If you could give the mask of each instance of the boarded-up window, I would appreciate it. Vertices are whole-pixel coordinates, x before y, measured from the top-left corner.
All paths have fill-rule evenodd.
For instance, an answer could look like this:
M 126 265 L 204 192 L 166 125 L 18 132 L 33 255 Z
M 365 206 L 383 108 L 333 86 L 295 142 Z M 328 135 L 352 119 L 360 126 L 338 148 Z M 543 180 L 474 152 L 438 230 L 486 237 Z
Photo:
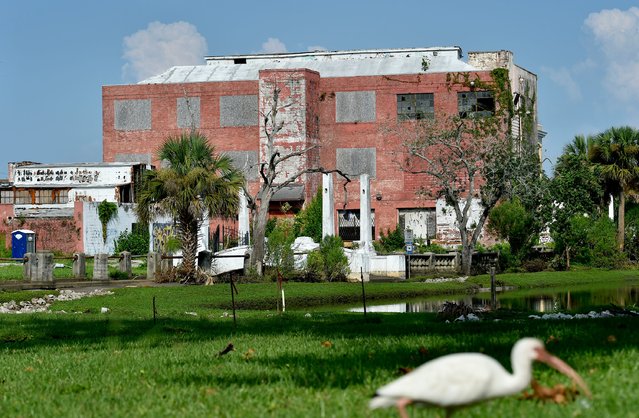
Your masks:
M 493 115 L 495 111 L 495 103 L 492 92 L 488 91 L 477 91 L 473 92 L 458 92 L 458 106 L 459 116 L 463 118 L 467 118 L 488 117 Z
M 114 121 L 114 126 L 115 130 L 124 131 L 151 130 L 151 99 L 145 99 L 143 100 L 114 100 L 114 110 L 115 114 Z
M 410 120 L 408 119 L 416 120 L 429 118 L 433 118 L 435 113 L 434 110 L 434 97 L 433 93 L 419 93 L 415 94 L 397 94 L 397 116 L 399 120 Z
M 182 97 L 177 99 L 177 127 L 184 129 L 195 129 L 200 127 L 200 97 Z
M 413 231 L 413 237 L 416 239 L 422 239 L 426 240 L 436 238 L 436 215 L 435 208 L 412 208 L 410 209 L 399 209 L 399 226 L 401 230 L 410 229 Z
M 258 178 L 259 171 L 257 161 L 257 151 L 225 151 L 224 154 L 231 158 L 233 162 L 233 166 L 237 169 L 242 172 L 247 180 L 254 180 Z
M 371 177 L 376 177 L 376 148 L 336 148 L 336 162 L 337 168 L 347 175 L 356 176 L 363 174 L 367 174 Z
M 375 91 L 357 91 L 353 92 L 336 92 L 336 122 L 340 123 L 373 122 L 376 120 L 376 96 Z
M 254 126 L 258 125 L 258 95 L 240 95 L 238 96 L 220 96 L 220 126 L 225 127 Z

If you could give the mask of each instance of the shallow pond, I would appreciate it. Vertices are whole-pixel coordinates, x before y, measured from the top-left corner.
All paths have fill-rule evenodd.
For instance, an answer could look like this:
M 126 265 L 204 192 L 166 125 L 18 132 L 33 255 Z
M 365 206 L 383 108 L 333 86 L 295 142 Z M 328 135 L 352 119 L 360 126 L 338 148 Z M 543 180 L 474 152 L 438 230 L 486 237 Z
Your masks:
M 577 311 L 599 307 L 609 307 L 613 304 L 619 307 L 636 307 L 639 303 L 639 283 L 634 283 L 611 286 L 600 286 L 589 288 L 580 287 L 572 288 L 543 288 L 501 292 L 497 293 L 497 308 L 542 312 Z M 476 308 L 489 307 L 491 302 L 490 292 L 481 292 L 473 295 L 445 295 L 423 299 L 414 299 L 390 303 L 386 302 L 382 304 L 373 302 L 367 304 L 367 312 L 437 312 L 445 302 L 463 302 Z M 362 312 L 364 307 L 355 307 L 348 310 L 354 312 Z

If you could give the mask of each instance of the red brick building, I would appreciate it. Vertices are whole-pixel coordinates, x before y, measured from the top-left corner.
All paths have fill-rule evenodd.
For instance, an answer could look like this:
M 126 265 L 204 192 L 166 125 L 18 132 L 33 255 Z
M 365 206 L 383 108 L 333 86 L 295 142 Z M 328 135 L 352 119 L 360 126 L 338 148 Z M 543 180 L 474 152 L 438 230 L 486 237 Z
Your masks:
M 103 158 L 104 162 L 137 161 L 160 166 L 155 152 L 166 138 L 189 129 L 197 129 L 205 135 L 218 152 L 228 153 L 243 170 L 254 188 L 259 180 L 258 166 L 263 161 L 265 140 L 263 115 L 268 112 L 275 82 L 282 88 L 280 100 L 285 105 L 280 114 L 284 127 L 275 141 L 284 151 L 319 145 L 311 152 L 300 156 L 284 168 L 283 178 L 296 170 L 320 166 L 329 169 L 337 168 L 351 175 L 354 180 L 343 190 L 339 178 L 335 178 L 337 226 L 358 217 L 358 174 L 370 174 L 376 238 L 382 230 L 393 229 L 398 223 L 412 225 L 417 236 L 436 238 L 443 242 L 454 233 L 454 222 L 443 208 L 444 204 L 433 199 L 417 198 L 416 191 L 421 187 L 428 187 L 429 178 L 401 171 L 396 157 L 403 145 L 384 128 L 398 120 L 423 118 L 442 113 L 494 112 L 496 104 L 491 93 L 460 84 L 450 84 L 450 74 L 471 74 L 473 79 L 489 82 L 493 68 L 507 68 L 515 107 L 528 103 L 527 114 L 532 126 L 524 136 L 517 116 L 512 122 L 513 134 L 527 141 L 538 141 L 536 97 L 537 85 L 536 75 L 514 64 L 511 51 L 471 52 L 465 62 L 460 47 L 428 48 L 246 55 L 207 57 L 205 65 L 177 67 L 134 85 L 103 86 Z M 276 196 L 275 202 L 288 201 L 295 208 L 314 195 L 321 183 L 320 174 L 303 175 L 291 188 Z M 276 203 L 271 211 L 279 211 Z

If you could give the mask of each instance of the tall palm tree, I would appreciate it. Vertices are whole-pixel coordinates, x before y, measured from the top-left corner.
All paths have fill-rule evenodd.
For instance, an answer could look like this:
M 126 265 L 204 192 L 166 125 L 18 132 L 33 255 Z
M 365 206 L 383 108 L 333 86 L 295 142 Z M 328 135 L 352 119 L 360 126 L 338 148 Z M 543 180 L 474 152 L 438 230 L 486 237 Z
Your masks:
M 141 222 L 150 223 L 156 215 L 171 216 L 175 222 L 183 254 L 182 263 L 178 271 L 182 282 L 192 282 L 197 281 L 195 264 L 199 229 L 205 216 L 229 216 L 237 214 L 238 206 L 238 193 L 244 181 L 242 174 L 233 167 L 229 157 L 216 155 L 213 147 L 208 144 L 206 137 L 196 132 L 190 132 L 166 140 L 159 150 L 158 155 L 160 159 L 168 161 L 169 167 L 146 172 L 137 199 L 136 212 Z
M 623 251 L 624 247 L 625 217 L 625 198 L 628 193 L 638 189 L 639 183 L 639 131 L 627 126 L 616 128 L 611 128 L 596 136 L 588 154 L 590 161 L 594 163 L 597 171 L 606 184 L 606 188 L 616 193 L 619 199 L 617 241 L 620 250 Z
M 593 137 L 591 136 L 586 137 L 583 135 L 576 135 L 571 143 L 566 144 L 563 149 L 563 154 L 578 157 L 579 159 L 588 160 L 588 151 L 593 141 Z

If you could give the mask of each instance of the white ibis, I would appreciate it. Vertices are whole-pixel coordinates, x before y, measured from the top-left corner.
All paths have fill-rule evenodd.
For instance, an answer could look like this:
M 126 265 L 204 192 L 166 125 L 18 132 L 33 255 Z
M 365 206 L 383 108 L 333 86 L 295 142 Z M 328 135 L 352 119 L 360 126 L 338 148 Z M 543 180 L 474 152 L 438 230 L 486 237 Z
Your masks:
M 534 338 L 523 338 L 514 345 L 511 354 L 512 374 L 508 373 L 495 359 L 480 353 L 457 353 L 441 357 L 428 362 L 409 373 L 378 389 L 375 396 L 368 405 L 372 409 L 384 407 L 397 406 L 401 418 L 408 418 L 405 407 L 412 403 L 416 403 L 445 408 L 447 418 L 458 408 L 494 398 L 515 394 L 522 391 L 530 384 L 532 376 L 532 362 L 536 360 L 545 363 L 571 378 L 581 387 L 586 395 L 590 396 L 590 390 L 577 372 L 564 362 L 546 351 L 542 342 Z

